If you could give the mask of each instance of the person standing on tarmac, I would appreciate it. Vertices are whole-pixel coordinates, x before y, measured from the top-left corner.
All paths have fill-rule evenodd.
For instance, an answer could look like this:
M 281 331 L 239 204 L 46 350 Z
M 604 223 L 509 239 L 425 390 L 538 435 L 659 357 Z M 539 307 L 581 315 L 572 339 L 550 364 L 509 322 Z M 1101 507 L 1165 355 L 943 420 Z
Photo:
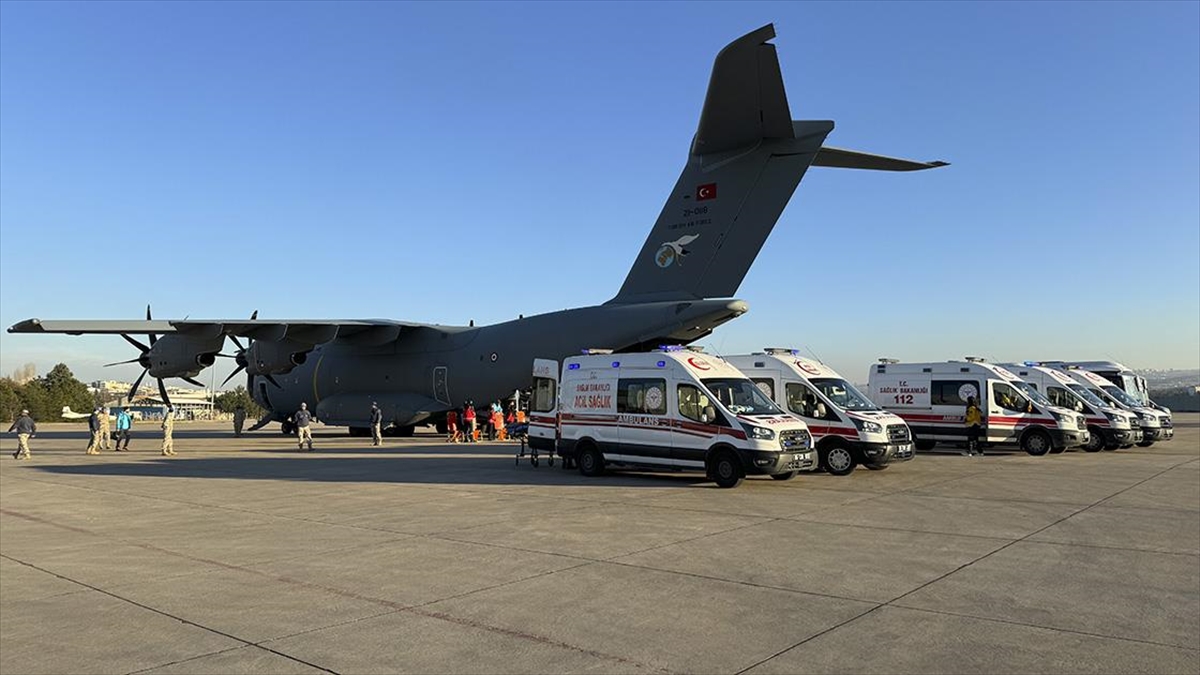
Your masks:
M 463 416 L 464 432 L 466 437 L 465 442 L 471 443 L 476 441 L 475 435 L 476 431 L 476 412 L 474 406 L 473 401 L 467 400 L 464 410 Z
M 123 408 L 119 408 L 116 423 L 117 436 L 114 445 L 114 451 L 118 452 L 125 451 L 129 451 L 128 447 L 130 439 L 132 419 L 127 410 Z
M 88 419 L 89 430 L 91 434 L 90 441 L 86 449 L 85 454 L 91 455 L 100 454 L 101 436 L 102 430 L 100 416 L 100 408 L 96 408 Z
M 233 424 L 235 437 L 241 437 L 244 424 L 246 417 L 246 412 L 244 406 L 238 404 L 233 414 Z
M 23 409 L 18 417 L 9 428 L 9 432 L 16 431 L 18 439 L 18 448 L 13 454 L 14 459 L 30 459 L 31 457 L 28 439 L 36 435 L 36 424 L 30 415 L 28 409 Z
M 982 449 L 979 445 L 979 440 L 982 429 L 982 413 L 976 402 L 975 397 L 969 397 L 967 403 L 965 417 L 965 423 L 968 428 L 968 438 L 967 449 L 963 454 L 966 456 L 972 456 L 976 454 L 981 456 L 984 454 Z
M 162 453 L 163 456 L 173 456 L 177 454 L 173 449 L 173 432 L 174 420 L 173 407 L 168 406 L 165 411 L 161 427 L 163 432 Z
M 111 419 L 107 407 L 102 405 L 99 409 L 99 417 L 101 429 L 100 444 L 97 448 L 97 450 L 109 451 L 111 449 L 110 445 L 111 427 Z
M 295 424 L 297 431 L 298 446 L 300 450 L 304 450 L 305 441 L 308 446 L 308 451 L 313 451 L 313 446 L 312 431 L 310 425 L 314 418 L 307 408 L 306 403 L 302 402 L 299 409 L 292 416 L 291 421 Z
M 382 413 L 377 403 L 373 401 L 370 413 L 370 417 L 372 437 L 372 446 L 378 446 L 382 445 L 381 425 L 382 425 Z

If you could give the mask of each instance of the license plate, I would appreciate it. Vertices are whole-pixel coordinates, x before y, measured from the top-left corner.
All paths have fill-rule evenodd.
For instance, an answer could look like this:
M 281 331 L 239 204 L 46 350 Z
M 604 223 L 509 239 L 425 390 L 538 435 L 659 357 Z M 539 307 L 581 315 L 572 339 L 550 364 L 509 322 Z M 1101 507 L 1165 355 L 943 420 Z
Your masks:
M 895 446 L 895 452 L 898 454 L 906 454 L 912 451 L 912 444 L 903 444 Z

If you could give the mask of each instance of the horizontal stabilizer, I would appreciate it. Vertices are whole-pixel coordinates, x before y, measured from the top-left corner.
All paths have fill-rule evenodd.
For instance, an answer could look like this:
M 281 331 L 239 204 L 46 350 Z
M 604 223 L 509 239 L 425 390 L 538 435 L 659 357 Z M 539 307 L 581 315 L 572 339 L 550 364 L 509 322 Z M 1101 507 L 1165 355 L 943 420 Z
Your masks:
M 921 162 L 831 147 L 823 146 L 813 161 L 811 166 L 889 171 L 913 171 L 948 166 L 947 162 L 941 161 Z

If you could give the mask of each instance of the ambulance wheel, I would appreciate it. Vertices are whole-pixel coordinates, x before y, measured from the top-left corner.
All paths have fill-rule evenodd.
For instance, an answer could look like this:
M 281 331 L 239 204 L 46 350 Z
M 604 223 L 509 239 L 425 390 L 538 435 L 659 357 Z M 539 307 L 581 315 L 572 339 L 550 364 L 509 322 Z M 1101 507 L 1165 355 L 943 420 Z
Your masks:
M 1052 446 L 1052 440 L 1047 432 L 1041 429 L 1031 429 L 1021 439 L 1020 445 L 1022 449 L 1032 456 L 1042 456 L 1048 453 Z
M 585 476 L 598 476 L 604 474 L 604 460 L 602 455 L 598 449 L 591 443 L 585 443 L 580 445 L 577 451 L 577 460 L 580 473 Z
M 784 473 L 776 474 L 772 474 L 771 477 L 772 479 L 780 481 L 785 481 L 790 480 L 795 477 L 797 471 L 789 471 Z
M 709 475 L 719 488 L 734 488 L 742 483 L 744 476 L 743 468 L 740 460 L 731 450 L 718 450 L 709 461 Z
M 844 476 L 852 473 L 857 463 L 852 450 L 840 444 L 829 445 L 821 454 L 821 463 L 828 473 L 837 476 Z
M 1050 452 L 1053 454 L 1061 454 L 1063 453 L 1068 449 L 1064 446 L 1060 447 L 1053 448 Z
M 1104 437 L 1099 427 L 1089 427 L 1089 433 L 1090 435 L 1088 443 L 1083 446 L 1083 449 L 1087 452 L 1092 453 L 1097 452 L 1103 449 L 1105 444 Z
M 931 451 L 936 445 L 936 441 L 930 440 L 923 440 L 914 438 L 914 445 L 917 451 Z
M 887 469 L 889 465 L 885 464 L 879 465 L 881 464 L 865 464 L 864 466 L 868 469 L 874 471 L 881 471 Z

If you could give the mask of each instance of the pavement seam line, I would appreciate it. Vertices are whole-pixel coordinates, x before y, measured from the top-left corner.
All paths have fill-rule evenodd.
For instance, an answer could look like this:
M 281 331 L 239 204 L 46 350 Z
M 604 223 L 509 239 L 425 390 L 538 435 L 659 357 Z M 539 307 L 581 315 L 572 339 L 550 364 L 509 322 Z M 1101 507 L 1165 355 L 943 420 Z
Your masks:
M 1200 652 L 1200 647 L 1190 647 L 1134 638 L 1108 635 L 1067 628 L 1048 626 L 1040 624 L 1026 623 L 995 617 L 987 617 L 948 611 L 924 608 L 898 604 L 893 604 L 894 608 L 933 614 L 951 616 L 989 622 L 1067 633 L 1103 639 L 1137 643 L 1182 650 L 1192 652 Z
M 208 657 L 227 653 L 254 646 L 255 645 L 240 645 L 225 649 L 169 662 L 163 663 L 133 671 L 128 671 L 125 675 L 136 675 L 154 670 L 192 661 Z
M 1016 544 L 1020 543 L 1089 509 L 1155 478 L 1173 469 L 1173 466 L 1091 504 L 1081 508 L 1039 529 L 963 564 L 898 596 L 865 611 L 858 615 L 815 634 L 775 654 L 738 671 L 738 675 L 769 661 L 823 635 L 877 611 L 919 591 Z M 894 606 L 909 609 L 902 605 Z
M 6 554 L 0 554 L 1 557 L 69 582 L 74 583 L 112 598 L 177 621 L 241 643 L 245 646 L 257 646 L 254 642 L 236 636 L 172 614 L 168 612 L 149 606 L 81 581 L 51 571 L 30 563 L 12 557 Z M 336 671 L 331 670 L 289 655 L 263 647 L 268 651 L 319 670 L 336 675 Z

